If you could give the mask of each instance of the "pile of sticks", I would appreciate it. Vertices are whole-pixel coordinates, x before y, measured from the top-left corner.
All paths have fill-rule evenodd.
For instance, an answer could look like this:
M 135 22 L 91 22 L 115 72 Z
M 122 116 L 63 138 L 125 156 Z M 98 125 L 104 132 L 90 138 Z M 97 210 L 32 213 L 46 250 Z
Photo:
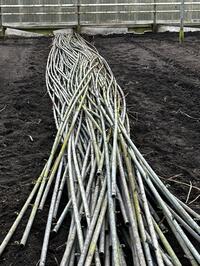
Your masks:
M 33 223 L 38 210 L 43 210 L 48 195 L 51 199 L 39 265 L 45 265 L 50 237 L 52 233 L 58 234 L 61 227 L 68 219 L 71 223 L 69 230 L 66 230 L 66 246 L 60 265 L 106 265 L 134 265 L 138 266 L 169 265 L 182 265 L 164 233 L 168 229 L 179 244 L 189 263 L 195 266 L 200 264 L 200 255 L 188 235 L 200 242 L 200 227 L 196 221 L 200 216 L 173 195 L 169 191 L 149 165 L 131 140 L 129 119 L 127 115 L 125 98 L 122 90 L 116 81 L 110 68 L 107 63 L 90 44 L 77 34 L 73 35 L 57 34 L 54 39 L 48 59 L 46 71 L 46 81 L 48 92 L 53 104 L 53 112 L 57 129 L 57 134 L 48 160 L 30 195 L 9 232 L 0 247 L 0 254 L 2 253 L 26 211 L 34 200 L 32 210 L 23 235 L 20 244 L 25 247 Z M 68 196 L 68 201 L 64 209 L 61 209 L 61 198 L 63 193 Z

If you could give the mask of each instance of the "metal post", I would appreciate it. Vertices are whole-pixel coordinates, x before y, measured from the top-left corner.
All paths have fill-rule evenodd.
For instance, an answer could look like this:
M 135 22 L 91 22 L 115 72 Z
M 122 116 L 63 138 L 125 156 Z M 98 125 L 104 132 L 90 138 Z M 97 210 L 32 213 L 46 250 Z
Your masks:
M 184 40 L 184 17 L 185 9 L 184 2 L 186 1 L 182 0 L 181 2 L 180 9 L 180 26 L 179 37 L 179 41 L 181 44 Z
M 100 25 L 100 16 L 102 15 L 98 14 L 96 16 L 96 24 Z M 96 6 L 96 12 L 100 11 L 99 10 L 99 6 Z M 96 3 L 99 4 L 100 4 L 100 0 L 97 0 Z
M 157 19 L 157 11 L 156 0 L 154 0 L 154 3 L 153 8 L 154 8 L 153 12 L 154 10 L 153 15 L 153 32 L 156 33 L 157 31 L 157 21 L 156 23 Z
M 0 30 L 2 27 L 2 14 L 1 1 L 0 2 Z
M 77 33 L 80 33 L 81 31 L 81 22 L 80 19 L 81 21 L 80 14 L 80 1 L 82 0 L 77 0 Z
M 0 0 L 0 36 L 4 36 L 3 22 L 3 18 L 2 15 L 3 17 L 2 5 L 1 7 L 2 3 L 2 0 Z

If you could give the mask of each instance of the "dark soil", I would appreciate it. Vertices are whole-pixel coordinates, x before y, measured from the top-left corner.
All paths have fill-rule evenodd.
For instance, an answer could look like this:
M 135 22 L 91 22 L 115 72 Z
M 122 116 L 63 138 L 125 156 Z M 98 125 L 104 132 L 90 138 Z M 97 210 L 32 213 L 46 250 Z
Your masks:
M 168 185 L 170 190 L 185 202 L 188 193 L 189 187 L 183 184 L 173 182 L 182 182 L 196 186 L 200 188 L 200 101 L 200 34 L 189 34 L 184 44 L 179 45 L 177 34 L 147 34 L 143 36 L 116 36 L 104 37 L 98 36 L 90 39 L 95 45 L 99 51 L 108 61 L 119 83 L 125 91 L 129 114 L 131 119 L 132 133 L 132 138 L 147 160 Z M 46 92 L 45 83 L 45 70 L 46 62 L 51 43 L 50 37 L 40 39 L 14 39 L 0 40 L 0 229 L 0 243 L 7 232 L 31 190 L 32 183 L 38 176 L 49 154 L 54 137 L 55 130 L 50 101 Z M 0 265 L 36 265 L 39 259 L 47 214 L 45 209 L 43 214 L 38 215 L 33 227 L 27 246 L 24 250 L 20 249 L 18 244 L 26 224 L 27 214 L 0 260 Z M 66 239 L 65 235 L 61 233 L 50 244 L 47 265 L 57 265 L 63 252 L 63 245 Z M 200 198 L 189 205 L 200 214 Z M 193 188 L 188 202 L 195 199 L 200 193 L 197 189 Z M 167 181 L 169 177 L 172 181 Z M 186 261 L 184 265 L 188 265 Z

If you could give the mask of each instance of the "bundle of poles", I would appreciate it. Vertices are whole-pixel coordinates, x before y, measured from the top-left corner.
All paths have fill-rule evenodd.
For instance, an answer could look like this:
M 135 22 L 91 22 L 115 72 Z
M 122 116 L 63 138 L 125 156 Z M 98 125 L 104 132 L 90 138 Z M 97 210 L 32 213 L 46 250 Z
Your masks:
M 155 265 L 180 266 L 181 263 L 165 233 L 170 231 L 171 239 L 179 245 L 183 255 L 187 258 L 188 265 L 196 266 L 200 264 L 200 255 L 192 239 L 200 243 L 200 229 L 198 222 L 200 216 L 170 192 L 152 169 L 132 141 L 130 135 L 130 125 L 127 113 L 124 93 L 117 83 L 111 70 L 105 59 L 100 56 L 96 49 L 77 34 L 59 34 L 54 37 L 53 44 L 48 59 L 46 71 L 46 83 L 48 92 L 53 104 L 53 111 L 57 132 L 49 158 L 31 193 L 10 230 L 6 236 L 0 247 L 0 255 L 1 255 L 27 210 L 32 208 L 25 230 L 20 242 L 22 246 L 26 245 L 37 212 L 47 208 L 46 203 L 47 197 L 51 199 L 39 264 L 41 266 L 46 265 L 48 248 L 51 234 L 59 234 L 61 227 L 65 225 L 67 219 L 71 223 L 64 236 L 66 244 L 63 256 L 60 262 L 60 266 L 71 265 L 85 266 L 94 265 L 117 266 L 122 265 L 151 266 Z M 63 193 L 69 200 L 63 209 L 62 200 Z

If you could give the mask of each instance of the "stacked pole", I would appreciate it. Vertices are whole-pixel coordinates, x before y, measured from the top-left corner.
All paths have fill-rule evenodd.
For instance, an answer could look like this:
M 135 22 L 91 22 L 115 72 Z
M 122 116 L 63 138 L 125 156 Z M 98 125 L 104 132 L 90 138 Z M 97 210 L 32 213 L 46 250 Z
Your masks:
M 46 71 L 46 82 L 48 92 L 53 104 L 53 111 L 57 132 L 49 158 L 34 188 L 11 229 L 1 245 L 0 250 L 1 255 L 29 206 L 33 202 L 32 211 L 20 243 L 22 247 L 26 245 L 37 212 L 45 207 L 47 197 L 51 198 L 39 265 L 46 265 L 47 254 L 51 233 L 59 234 L 59 230 L 65 223 L 67 218 L 71 220 L 70 228 L 66 232 L 66 244 L 60 266 L 71 265 L 85 266 L 94 265 L 134 265 L 138 266 L 169 265 L 181 266 L 181 262 L 173 249 L 173 244 L 168 241 L 165 235 L 166 229 L 171 232 L 191 265 L 196 266 L 200 264 L 200 256 L 190 237 L 200 242 L 200 228 L 197 221 L 200 216 L 179 200 L 169 191 L 149 165 L 131 140 L 129 119 L 126 110 L 125 94 L 117 83 L 111 70 L 105 59 L 100 56 L 94 48 L 78 35 L 57 34 L 54 39 L 48 59 Z M 61 209 L 61 198 L 63 193 L 69 197 L 65 207 Z

